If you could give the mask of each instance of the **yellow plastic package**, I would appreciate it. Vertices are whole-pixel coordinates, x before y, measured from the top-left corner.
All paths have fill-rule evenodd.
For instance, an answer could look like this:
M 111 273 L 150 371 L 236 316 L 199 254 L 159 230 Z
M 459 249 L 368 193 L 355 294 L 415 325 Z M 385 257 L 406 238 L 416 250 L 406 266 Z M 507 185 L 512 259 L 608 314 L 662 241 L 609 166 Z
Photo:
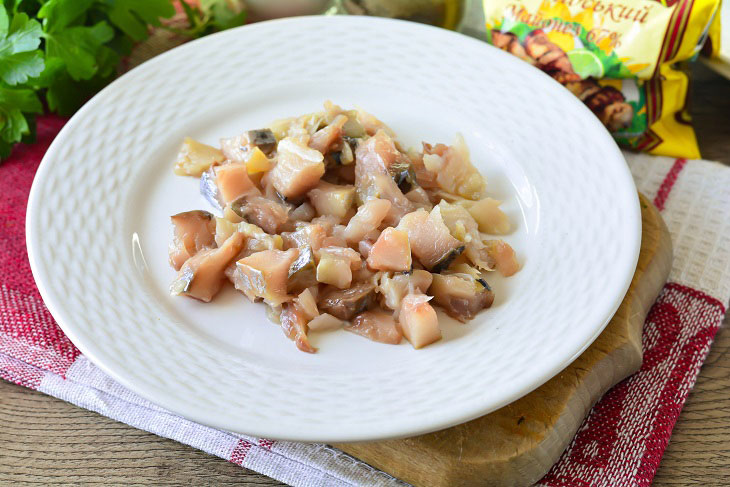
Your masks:
M 657 154 L 699 159 L 699 150 L 686 108 L 689 78 L 676 64 L 694 58 L 702 47 L 721 0 L 483 0 L 488 42 L 511 53 L 541 69 L 576 95 L 593 111 L 622 146 Z

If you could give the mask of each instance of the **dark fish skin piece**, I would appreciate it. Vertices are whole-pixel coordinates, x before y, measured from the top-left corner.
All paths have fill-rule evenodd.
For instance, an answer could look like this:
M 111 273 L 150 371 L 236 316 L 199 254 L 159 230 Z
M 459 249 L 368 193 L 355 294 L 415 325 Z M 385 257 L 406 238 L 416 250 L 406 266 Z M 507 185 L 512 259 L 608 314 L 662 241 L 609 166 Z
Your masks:
M 251 144 L 258 147 L 265 155 L 270 155 L 276 147 L 277 141 L 273 133 L 270 129 L 266 128 L 264 129 L 251 130 L 247 132 L 247 137 L 250 143 Z
M 344 321 L 349 321 L 358 314 L 368 309 L 374 301 L 375 295 L 375 284 L 362 283 L 347 289 L 333 291 L 324 296 L 319 303 L 319 307 L 322 312 L 328 313 Z
M 452 262 L 465 250 L 465 246 L 461 246 L 448 252 L 439 262 L 435 264 L 431 270 L 432 273 L 439 273 L 443 271 L 448 269 Z

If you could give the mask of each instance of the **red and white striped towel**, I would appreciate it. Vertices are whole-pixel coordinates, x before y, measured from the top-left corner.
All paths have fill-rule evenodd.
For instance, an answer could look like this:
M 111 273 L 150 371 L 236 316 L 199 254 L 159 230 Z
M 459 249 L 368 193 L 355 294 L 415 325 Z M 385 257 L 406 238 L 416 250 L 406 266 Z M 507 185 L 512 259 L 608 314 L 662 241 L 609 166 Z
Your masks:
M 683 160 L 626 154 L 639 190 L 654 200 L 666 220 L 673 238 L 675 257 L 669 283 L 665 287 L 646 320 L 643 337 L 644 364 L 638 373 L 614 387 L 593 409 L 561 459 L 541 481 L 540 486 L 643 486 L 651 483 L 678 416 L 724 316 L 730 293 L 730 169 L 713 162 Z M 113 381 L 86 359 L 62 333 L 43 303 L 32 278 L 25 248 L 25 210 L 32 179 L 45 150 L 65 121 L 49 115 L 38 120 L 38 141 L 32 146 L 18 146 L 10 159 L 0 167 L 0 222 L 0 377 L 54 396 L 131 425 L 176 440 L 296 486 L 401 485 L 400 481 L 325 445 L 273 441 L 242 436 L 192 423 L 148 402 Z

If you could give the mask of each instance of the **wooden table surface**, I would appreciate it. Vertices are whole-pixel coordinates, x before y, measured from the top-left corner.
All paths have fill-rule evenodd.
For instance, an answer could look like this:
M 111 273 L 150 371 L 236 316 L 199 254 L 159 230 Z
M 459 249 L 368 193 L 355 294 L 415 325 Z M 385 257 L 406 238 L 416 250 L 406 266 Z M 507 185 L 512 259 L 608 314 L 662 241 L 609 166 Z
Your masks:
M 283 485 L 276 481 L 178 443 L 133 428 L 51 397 L 0 380 L 0 485 L 17 484 L 54 484 L 89 485 L 93 484 L 212 485 Z M 730 477 L 730 328 L 730 314 L 716 337 L 709 356 L 682 412 L 655 479 L 656 486 L 728 485 Z M 730 82 L 698 65 L 693 67 L 696 81 L 693 87 L 692 112 L 704 158 L 730 163 Z

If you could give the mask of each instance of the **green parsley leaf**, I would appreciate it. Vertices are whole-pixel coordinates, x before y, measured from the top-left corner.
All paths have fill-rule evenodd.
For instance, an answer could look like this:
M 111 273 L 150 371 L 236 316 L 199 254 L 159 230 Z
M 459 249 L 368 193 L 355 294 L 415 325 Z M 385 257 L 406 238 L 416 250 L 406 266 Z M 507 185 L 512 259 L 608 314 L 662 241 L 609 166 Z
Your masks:
M 245 23 L 247 13 L 240 2 L 232 0 L 200 0 L 200 5 L 202 10 L 210 13 L 211 23 L 217 30 L 223 30 L 239 26 Z
M 8 23 L 8 17 L 4 7 L 0 3 L 0 80 L 10 85 L 14 85 L 25 82 L 30 78 L 37 77 L 43 69 L 43 57 L 41 51 L 37 50 L 40 43 L 42 33 L 40 24 L 34 20 L 29 19 L 27 15 L 23 13 L 17 14 L 13 17 L 12 22 Z
M 175 14 L 175 10 L 172 4 L 169 0 L 112 0 L 111 7 L 108 14 L 110 22 L 121 30 L 135 41 L 139 41 L 147 38 L 148 34 L 147 25 L 160 26 L 160 18 L 167 18 L 171 17 Z
M 103 43 L 110 41 L 114 35 L 114 31 L 104 20 L 91 27 L 78 26 L 65 28 L 64 30 L 50 34 L 46 34 L 46 54 L 48 59 L 56 57 L 63 60 L 71 77 L 76 80 L 89 79 L 99 70 L 97 55 Z
M 94 0 L 48 0 L 40 9 L 37 14 L 38 17 L 44 19 L 43 29 L 48 33 L 58 32 L 63 30 L 83 15 L 90 7 Z
M 7 34 L 9 23 L 9 18 L 6 10 L 2 3 L 0 3 L 0 35 L 4 35 Z
M 24 88 L 20 89 L 7 87 L 0 85 L 0 139 L 11 144 L 21 139 L 23 135 L 30 133 L 30 127 L 23 113 L 40 113 L 42 110 L 42 106 L 38 98 L 33 90 Z

